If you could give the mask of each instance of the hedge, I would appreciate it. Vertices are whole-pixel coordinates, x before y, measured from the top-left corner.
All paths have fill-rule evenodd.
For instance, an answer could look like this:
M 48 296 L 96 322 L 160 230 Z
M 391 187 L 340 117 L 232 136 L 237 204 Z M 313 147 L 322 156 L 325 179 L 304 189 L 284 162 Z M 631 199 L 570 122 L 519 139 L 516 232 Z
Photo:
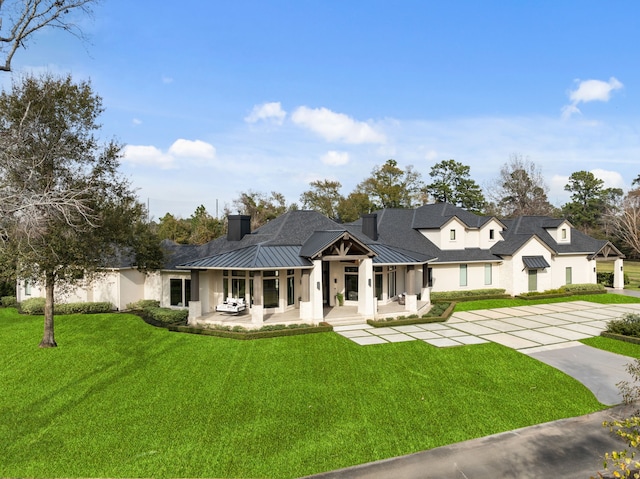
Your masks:
M 458 291 L 432 292 L 430 296 L 432 302 L 435 303 L 446 301 L 452 301 L 459 302 L 490 299 L 509 299 L 513 297 L 505 293 L 505 289 L 500 289 L 495 288 L 491 289 L 485 289 Z
M 54 313 L 59 314 L 87 314 L 108 313 L 114 310 L 112 304 L 108 302 L 80 302 L 76 303 L 63 303 L 54 305 Z
M 566 285 L 554 290 L 548 290 L 540 292 L 533 292 L 523 293 L 515 297 L 526 300 L 531 299 L 543 299 L 563 297 L 567 297 L 575 295 L 594 294 L 603 294 L 608 293 L 602 284 L 582 283 L 584 284 L 576 284 Z
M 15 296 L 3 296 L 0 300 L 0 304 L 1 306 L 6 308 L 11 307 L 17 307 L 17 300 Z
M 505 294 L 505 289 L 492 288 L 490 289 L 479 289 L 473 290 L 455 291 L 432 292 L 430 296 L 432 301 L 436 300 L 440 300 L 456 298 L 475 297 L 479 296 L 496 295 L 501 295 Z
M 107 313 L 113 311 L 113 307 L 111 303 L 107 302 L 78 302 L 74 303 L 62 303 L 54 305 L 54 314 L 88 314 Z M 30 298 L 18 304 L 19 313 L 30 315 L 44 315 L 45 298 Z
M 164 325 L 180 323 L 186 322 L 188 317 L 188 310 L 182 309 L 175 309 L 156 307 L 147 307 L 142 310 L 142 314 L 147 315 L 148 318 Z
M 241 340 L 246 340 L 270 338 L 327 332 L 333 331 L 333 326 L 323 322 L 319 326 L 301 325 L 291 325 L 287 326 L 281 325 L 266 326 L 259 330 L 245 330 L 239 327 L 224 329 L 221 328 L 217 329 L 194 327 L 190 326 L 168 325 L 167 328 L 169 331 L 196 334 Z
M 150 307 L 160 307 L 160 301 L 154 300 L 144 300 L 144 299 L 136 302 L 127 304 L 126 306 L 127 310 L 143 310 Z
M 437 322 L 445 322 L 452 314 L 456 304 L 454 301 L 449 303 L 441 303 L 433 304 L 432 309 L 421 317 L 414 315 L 406 317 L 401 317 L 373 320 L 367 320 L 368 324 L 374 327 L 388 327 L 409 325 L 416 324 L 423 324 Z M 446 305 L 446 307 L 441 307 Z
M 45 298 L 35 297 L 37 298 L 31 298 L 23 301 L 18 304 L 18 309 L 20 313 L 30 315 L 40 315 L 44 314 Z
M 563 290 L 569 292 L 582 294 L 586 292 L 590 294 L 597 292 L 606 292 L 605 286 L 601 284 L 585 283 L 580 284 L 569 284 L 562 287 Z
M 605 286 L 613 287 L 614 277 L 614 272 L 597 272 L 597 282 Z M 629 275 L 625 272 L 623 276 L 623 281 L 625 285 L 630 283 Z

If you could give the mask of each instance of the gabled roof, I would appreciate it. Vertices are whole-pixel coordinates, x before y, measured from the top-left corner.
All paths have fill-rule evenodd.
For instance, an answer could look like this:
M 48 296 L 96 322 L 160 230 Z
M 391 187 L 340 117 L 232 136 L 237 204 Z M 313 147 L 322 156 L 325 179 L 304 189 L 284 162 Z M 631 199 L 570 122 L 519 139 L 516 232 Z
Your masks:
M 304 257 L 311 258 L 317 255 L 343 236 L 344 236 L 347 230 L 341 229 L 343 230 L 323 231 L 316 231 L 308 238 L 302 246 L 299 253 Z
M 571 232 L 571 241 L 567 243 L 557 243 L 547 230 L 550 228 L 556 228 L 567 220 L 557 219 L 544 216 L 524 216 L 511 220 L 504 220 L 506 228 L 502 233 L 504 241 L 498 243 L 492 247 L 491 252 L 500 255 L 512 255 L 522 247 L 534 235 L 552 251 L 557 254 L 593 254 L 609 242 L 593 238 L 573 228 Z
M 455 217 L 466 226 L 469 228 L 479 228 L 493 218 L 491 217 L 477 215 L 455 206 L 447 203 L 436 203 L 424 205 L 416 209 L 412 225 L 416 229 L 439 229 Z

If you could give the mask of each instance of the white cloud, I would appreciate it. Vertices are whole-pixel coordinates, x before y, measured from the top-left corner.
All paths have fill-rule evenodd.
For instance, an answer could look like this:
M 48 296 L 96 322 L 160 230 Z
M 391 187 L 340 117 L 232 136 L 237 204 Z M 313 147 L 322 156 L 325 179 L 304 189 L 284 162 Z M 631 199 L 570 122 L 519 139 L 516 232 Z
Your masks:
M 141 125 L 143 123 L 142 120 L 141 120 L 137 118 L 133 118 L 132 123 L 135 126 Z
M 244 120 L 249 123 L 255 123 L 259 121 L 268 121 L 281 125 L 286 117 L 286 111 L 283 110 L 280 102 L 269 102 L 254 106 L 251 112 Z
M 438 158 L 438 154 L 437 151 L 433 150 L 429 150 L 425 155 L 425 159 L 428 161 L 434 161 Z
M 201 140 L 195 140 L 177 139 L 171 146 L 167 152 L 174 157 L 189 158 L 203 160 L 213 160 L 216 156 L 216 150 L 214 146 Z
M 571 104 L 567 105 L 562 108 L 562 114 L 563 118 L 568 119 L 572 114 L 581 112 L 577 105 L 581 103 L 585 103 L 593 101 L 599 101 L 608 102 L 613 91 L 623 88 L 623 84 L 613 76 L 608 81 L 596 80 L 589 80 L 581 81 L 577 80 L 578 84 L 577 88 L 569 93 Z
M 154 146 L 136 145 L 127 145 L 124 149 L 124 161 L 133 165 L 156 167 L 163 169 L 170 169 L 177 168 L 176 162 L 180 159 L 185 159 L 195 164 L 203 164 L 216 159 L 216 150 L 214 146 L 201 140 L 193 140 L 177 139 L 170 147 L 166 153 Z
M 337 141 L 352 144 L 377 143 L 384 143 L 386 140 L 384 135 L 373 128 L 366 122 L 358 122 L 344 114 L 334 112 L 326 108 L 322 108 L 312 109 L 305 106 L 301 106 L 295 110 L 292 115 L 292 119 L 295 124 L 306 128 L 318 134 L 328 141 Z
M 123 160 L 134 165 L 158 167 L 162 169 L 169 169 L 174 168 L 174 159 L 171 155 L 164 153 L 159 149 L 154 146 L 134 145 L 128 145 L 124 147 L 123 155 L 124 153 Z
M 170 84 L 173 83 L 174 79 L 172 77 L 164 76 L 163 74 L 162 79 L 162 83 L 166 84 Z
M 596 177 L 600 179 L 604 182 L 604 188 L 618 188 L 625 189 L 625 182 L 621 174 L 615 171 L 606 170 L 597 168 L 590 171 Z
M 346 152 L 332 151 L 334 150 L 328 152 L 322 156 L 321 160 L 323 164 L 333 166 L 337 166 L 346 165 L 349 161 L 349 154 Z

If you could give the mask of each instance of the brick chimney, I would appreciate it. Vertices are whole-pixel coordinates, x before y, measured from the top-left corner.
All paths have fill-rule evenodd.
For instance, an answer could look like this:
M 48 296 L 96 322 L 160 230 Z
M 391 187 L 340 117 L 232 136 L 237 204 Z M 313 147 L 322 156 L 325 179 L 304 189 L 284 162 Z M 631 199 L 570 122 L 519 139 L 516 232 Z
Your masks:
M 245 215 L 228 215 L 228 226 L 227 241 L 240 241 L 246 235 L 251 233 L 251 216 Z
M 377 220 L 377 214 L 366 214 L 361 216 L 362 220 L 362 232 L 367 236 L 374 241 L 378 241 Z

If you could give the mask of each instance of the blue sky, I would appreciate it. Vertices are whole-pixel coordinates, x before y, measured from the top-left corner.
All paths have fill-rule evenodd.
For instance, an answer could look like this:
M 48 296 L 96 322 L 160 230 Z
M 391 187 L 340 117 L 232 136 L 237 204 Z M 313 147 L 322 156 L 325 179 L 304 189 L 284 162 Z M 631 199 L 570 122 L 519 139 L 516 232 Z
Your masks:
M 570 173 L 589 169 L 611 186 L 627 189 L 640 171 L 640 81 L 638 55 L 640 40 L 640 3 L 629 1 L 339 1 L 329 0 L 211 1 L 105 0 L 95 8 L 94 19 L 80 19 L 89 43 L 56 31 L 44 31 L 15 56 L 14 71 L 71 72 L 77 79 L 89 79 L 104 101 L 103 134 L 127 144 L 121 167 L 157 219 L 167 212 L 187 217 L 202 203 L 213 214 L 245 191 L 282 192 L 293 203 L 314 179 L 340 180 L 345 196 L 378 165 L 393 157 L 402 168 L 412 164 L 427 182 L 432 164 L 452 158 L 471 167 L 472 178 L 487 189 L 513 153 L 528 158 L 541 168 L 553 204 L 560 205 L 568 200 L 563 188 Z

